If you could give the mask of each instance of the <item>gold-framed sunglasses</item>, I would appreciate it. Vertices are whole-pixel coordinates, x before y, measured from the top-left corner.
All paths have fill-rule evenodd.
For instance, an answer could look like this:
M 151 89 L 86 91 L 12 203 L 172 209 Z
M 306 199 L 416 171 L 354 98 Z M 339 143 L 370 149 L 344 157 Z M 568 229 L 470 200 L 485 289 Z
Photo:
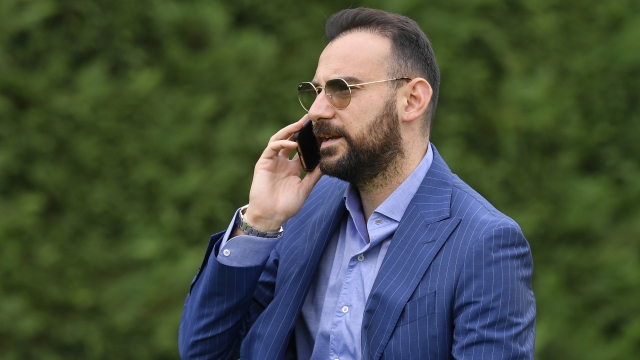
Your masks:
M 302 107 L 308 112 L 313 103 L 317 97 L 323 90 L 328 101 L 336 110 L 343 110 L 348 106 L 351 100 L 351 88 L 358 87 L 365 85 L 390 81 L 405 80 L 411 81 L 411 78 L 402 77 L 398 78 L 395 78 L 355 84 L 348 84 L 347 81 L 341 78 L 332 79 L 327 81 L 324 86 L 317 86 L 310 82 L 303 82 L 298 85 L 297 92 L 299 101 Z

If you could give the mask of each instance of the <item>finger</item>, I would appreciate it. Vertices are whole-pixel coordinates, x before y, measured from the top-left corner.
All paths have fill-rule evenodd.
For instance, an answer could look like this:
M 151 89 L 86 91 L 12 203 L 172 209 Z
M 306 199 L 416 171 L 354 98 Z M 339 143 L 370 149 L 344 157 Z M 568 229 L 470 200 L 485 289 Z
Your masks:
M 297 152 L 297 142 L 295 148 L 287 148 L 280 151 L 281 155 L 286 157 L 288 160 L 291 156 L 291 154 L 295 149 Z M 287 140 L 290 141 L 292 140 Z
M 307 173 L 304 178 L 303 180 L 302 178 L 301 184 L 306 194 L 309 194 L 314 186 L 319 181 L 323 174 L 319 166 L 315 167 L 312 171 Z
M 270 142 L 265 149 L 261 157 L 271 158 L 279 155 L 282 150 L 289 150 L 289 152 L 297 147 L 297 143 L 292 141 L 286 140 L 280 140 L 278 141 Z
M 282 154 L 288 158 L 290 157 L 291 153 L 294 149 L 287 149 L 282 151 Z M 301 118 L 297 123 L 301 123 L 304 125 L 308 118 L 305 116 Z M 292 141 L 293 141 L 294 134 L 293 133 L 286 139 Z M 295 149 L 297 150 L 297 146 Z
M 299 174 L 300 174 L 304 171 L 300 159 L 299 153 L 297 153 L 290 159 L 290 163 L 297 169 L 295 171 Z
M 298 121 L 288 125 L 280 130 L 275 134 L 271 137 L 270 142 L 275 141 L 289 139 L 295 132 L 300 130 L 307 118 L 306 114 L 305 116 Z

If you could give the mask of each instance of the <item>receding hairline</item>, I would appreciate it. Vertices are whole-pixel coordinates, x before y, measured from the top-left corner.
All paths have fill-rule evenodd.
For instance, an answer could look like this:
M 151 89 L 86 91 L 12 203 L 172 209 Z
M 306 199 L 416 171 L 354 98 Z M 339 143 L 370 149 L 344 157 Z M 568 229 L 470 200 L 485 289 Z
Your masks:
M 386 31 L 378 26 L 362 26 L 349 29 L 341 32 L 328 42 L 325 48 L 336 41 L 351 34 L 360 33 L 366 33 L 378 36 L 387 40 L 389 45 L 389 51 L 386 57 L 385 62 L 387 66 L 388 77 L 396 77 L 425 78 L 425 75 L 413 68 L 412 67 L 402 66 L 401 49 L 398 48 L 394 40 L 394 33 L 391 31 Z M 412 73 L 405 73 L 408 71 Z
M 365 33 L 378 36 L 379 37 L 386 40 L 388 45 L 388 52 L 384 56 L 384 61 L 388 75 L 392 77 L 397 76 L 402 77 L 407 76 L 407 74 L 401 75 L 394 73 L 398 71 L 396 48 L 395 50 L 392 34 L 373 27 L 359 27 L 357 28 L 353 28 L 342 32 L 336 36 L 326 44 L 325 49 L 330 45 L 343 38 L 350 35 L 360 33 Z
M 364 32 L 380 36 L 392 41 L 392 36 L 391 32 L 383 30 L 376 26 L 363 26 L 359 27 L 355 27 L 341 32 L 330 41 L 329 44 L 347 35 L 354 33 L 360 32 Z

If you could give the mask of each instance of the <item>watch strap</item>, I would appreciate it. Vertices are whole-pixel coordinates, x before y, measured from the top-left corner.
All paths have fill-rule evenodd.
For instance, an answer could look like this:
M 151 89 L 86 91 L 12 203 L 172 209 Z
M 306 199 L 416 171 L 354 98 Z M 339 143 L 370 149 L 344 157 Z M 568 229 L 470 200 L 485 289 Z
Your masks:
M 236 218 L 235 222 L 235 226 L 239 228 L 243 233 L 247 235 L 265 238 L 277 238 L 281 237 L 283 233 L 283 229 L 282 227 L 276 232 L 264 232 L 256 229 L 244 219 L 244 213 L 249 205 L 244 205 L 246 206 L 241 207 Z

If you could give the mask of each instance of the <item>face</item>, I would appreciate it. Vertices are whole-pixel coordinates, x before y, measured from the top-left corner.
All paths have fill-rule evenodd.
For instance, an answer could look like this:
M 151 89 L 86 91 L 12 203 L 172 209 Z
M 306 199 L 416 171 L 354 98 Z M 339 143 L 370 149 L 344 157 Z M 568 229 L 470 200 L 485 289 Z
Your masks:
M 352 135 L 347 133 L 344 128 L 325 121 L 317 122 L 314 128 L 315 135 L 321 137 L 338 136 L 345 142 L 346 150 L 341 153 L 339 146 L 322 146 L 321 151 L 321 161 L 319 166 L 323 173 L 349 182 L 360 188 L 371 186 L 372 180 L 380 176 L 389 175 L 386 170 L 399 159 L 403 157 L 402 139 L 398 121 L 395 101 L 394 97 L 389 97 L 385 102 L 382 112 L 368 125 L 364 132 Z
M 323 93 L 318 96 L 309 110 L 309 115 L 314 122 L 314 131 L 321 142 L 321 158 L 320 167 L 323 173 L 348 181 L 359 187 L 367 186 L 379 176 L 383 176 L 403 155 L 402 139 L 398 117 L 395 92 L 389 83 L 378 83 L 352 89 L 351 103 L 344 109 L 338 111 L 330 105 Z M 389 40 L 377 35 L 364 32 L 356 32 L 344 36 L 335 40 L 327 46 L 320 57 L 314 82 L 322 86 L 328 79 L 343 78 L 350 84 L 388 79 L 388 62 L 391 46 Z

